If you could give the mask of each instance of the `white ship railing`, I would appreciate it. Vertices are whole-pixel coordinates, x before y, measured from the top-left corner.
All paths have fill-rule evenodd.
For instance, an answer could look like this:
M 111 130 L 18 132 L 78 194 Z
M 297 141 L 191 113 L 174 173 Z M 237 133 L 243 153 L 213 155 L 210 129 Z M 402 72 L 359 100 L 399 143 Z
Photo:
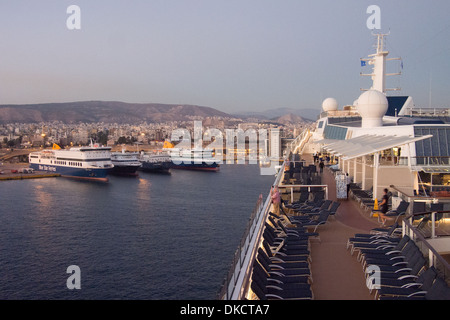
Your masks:
M 217 298 L 221 300 L 242 300 L 247 288 L 246 287 L 250 282 L 250 273 L 256 253 L 258 244 L 262 234 L 263 227 L 268 215 L 271 205 L 271 196 L 269 194 L 264 201 L 262 195 L 261 195 L 252 213 L 238 248 L 235 253 L 230 269 L 224 280 L 222 287 L 219 292 Z M 284 170 L 280 170 L 277 175 L 272 187 L 279 184 L 283 175 Z
M 267 219 L 269 211 L 271 207 L 271 196 L 269 194 L 264 201 L 261 195 L 252 213 L 239 246 L 235 253 L 230 269 L 225 278 L 222 286 L 217 296 L 219 300 L 242 300 L 250 282 L 250 276 L 254 260 L 255 260 L 257 250 L 262 234 L 264 223 Z M 301 152 L 311 136 L 310 129 L 305 129 L 288 147 L 285 155 L 289 155 L 291 151 L 296 152 Z M 279 186 L 284 173 L 284 169 L 287 163 L 286 158 L 280 169 L 272 186 Z

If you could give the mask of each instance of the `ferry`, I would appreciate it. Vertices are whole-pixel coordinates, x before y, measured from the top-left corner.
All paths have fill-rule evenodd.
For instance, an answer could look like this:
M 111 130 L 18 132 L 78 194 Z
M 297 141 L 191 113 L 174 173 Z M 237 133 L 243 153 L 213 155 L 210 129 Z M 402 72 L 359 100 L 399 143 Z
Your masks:
M 133 176 L 137 176 L 137 170 L 141 167 L 141 163 L 139 160 L 139 153 L 133 152 L 125 152 L 125 149 L 120 152 L 115 152 L 111 153 L 111 161 L 114 166 L 111 170 L 110 173 L 114 175 Z
M 174 169 L 195 170 L 202 171 L 211 171 L 216 172 L 220 170 L 220 160 L 216 159 L 214 151 L 210 149 L 196 148 L 176 148 L 173 144 L 168 141 L 165 141 L 163 149 L 171 159 L 171 168 Z
M 141 152 L 139 156 L 139 160 L 141 164 L 139 170 L 146 172 L 155 173 L 161 173 L 166 174 L 170 173 L 170 169 L 172 166 L 172 162 L 169 154 L 165 153 L 151 153 Z
M 58 145 L 54 144 L 52 149 L 48 149 L 37 152 L 33 152 L 29 154 L 29 159 L 30 167 L 36 171 L 46 171 L 58 174 L 65 177 L 105 182 L 109 182 L 107 175 L 114 167 L 111 160 L 111 148 L 97 145 L 93 145 L 80 147 L 73 147 L 67 150 L 61 149 Z
M 304 130 L 284 151 L 284 163 L 272 186 L 280 189 L 281 201 L 278 216 L 270 196 L 259 198 L 217 297 L 223 300 L 397 300 L 450 300 L 450 132 L 449 109 L 417 108 L 411 96 L 390 95 L 386 84 L 386 76 L 402 74 L 386 74 L 386 62 L 402 59 L 386 57 L 390 54 L 385 45 L 386 34 L 376 33 L 376 52 L 361 60 L 361 67 L 373 66 L 372 72 L 362 75 L 372 77 L 372 86 L 352 102 L 340 108 L 336 99 L 328 98 L 323 101 L 321 113 L 313 127 Z M 324 170 L 320 173 L 321 185 L 305 185 L 289 173 L 290 164 L 319 166 L 313 155 L 319 153 L 327 159 Z M 367 252 L 363 248 L 372 248 L 381 256 L 383 248 L 397 250 L 403 253 L 395 258 L 403 261 L 395 265 L 385 260 L 367 260 Z M 386 216 L 380 213 L 379 204 L 387 188 L 389 210 Z M 330 207 L 324 207 L 327 200 Z
M 207 171 L 211 171 L 215 172 L 219 171 L 220 167 L 219 161 L 214 158 L 214 153 L 212 150 L 202 149 L 186 149 L 172 148 L 169 153 L 171 158 L 172 162 L 171 168 L 176 169 L 192 170 Z

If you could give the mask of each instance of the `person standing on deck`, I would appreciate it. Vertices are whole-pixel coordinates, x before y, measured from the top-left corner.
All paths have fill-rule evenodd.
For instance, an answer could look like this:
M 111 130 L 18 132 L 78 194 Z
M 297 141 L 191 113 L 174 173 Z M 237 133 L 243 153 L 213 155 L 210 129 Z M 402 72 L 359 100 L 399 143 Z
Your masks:
M 280 208 L 281 197 L 277 186 L 276 186 L 271 189 L 271 198 L 273 206 L 273 213 L 279 216 Z
M 349 194 L 350 188 L 350 186 L 352 182 L 352 178 L 350 177 L 348 173 L 346 173 L 346 177 L 347 191 L 347 199 Z
M 320 171 L 321 175 L 323 173 L 324 163 L 322 159 L 319 164 Z
M 387 217 L 386 214 L 388 210 L 388 202 L 389 200 L 388 189 L 384 189 L 384 194 L 382 200 L 381 204 L 380 202 L 381 211 L 380 215 L 380 219 L 382 222 L 383 227 L 388 219 L 389 220 L 391 219 Z

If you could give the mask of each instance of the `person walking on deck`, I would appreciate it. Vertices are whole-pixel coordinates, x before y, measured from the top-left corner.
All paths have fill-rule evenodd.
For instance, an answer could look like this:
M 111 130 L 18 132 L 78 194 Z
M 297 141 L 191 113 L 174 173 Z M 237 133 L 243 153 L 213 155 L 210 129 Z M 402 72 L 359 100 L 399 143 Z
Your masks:
M 381 213 L 379 213 L 381 222 L 382 222 L 383 227 L 385 225 L 387 220 L 390 220 L 390 218 L 386 216 L 386 214 L 388 211 L 388 204 L 389 198 L 388 189 L 384 189 L 384 194 L 382 200 L 382 201 L 380 204 L 381 209 Z

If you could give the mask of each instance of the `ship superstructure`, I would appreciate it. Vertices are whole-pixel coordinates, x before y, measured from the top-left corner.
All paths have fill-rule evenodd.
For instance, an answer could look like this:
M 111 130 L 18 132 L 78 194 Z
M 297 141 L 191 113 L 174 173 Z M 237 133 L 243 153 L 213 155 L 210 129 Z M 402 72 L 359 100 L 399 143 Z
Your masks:
M 111 160 L 111 148 L 95 145 L 80 147 L 73 147 L 69 149 L 62 149 L 55 145 L 53 149 L 49 149 L 30 153 L 29 158 L 30 167 L 37 171 L 46 171 L 61 174 L 61 176 L 82 179 L 102 181 L 108 181 L 107 174 L 114 167 Z

